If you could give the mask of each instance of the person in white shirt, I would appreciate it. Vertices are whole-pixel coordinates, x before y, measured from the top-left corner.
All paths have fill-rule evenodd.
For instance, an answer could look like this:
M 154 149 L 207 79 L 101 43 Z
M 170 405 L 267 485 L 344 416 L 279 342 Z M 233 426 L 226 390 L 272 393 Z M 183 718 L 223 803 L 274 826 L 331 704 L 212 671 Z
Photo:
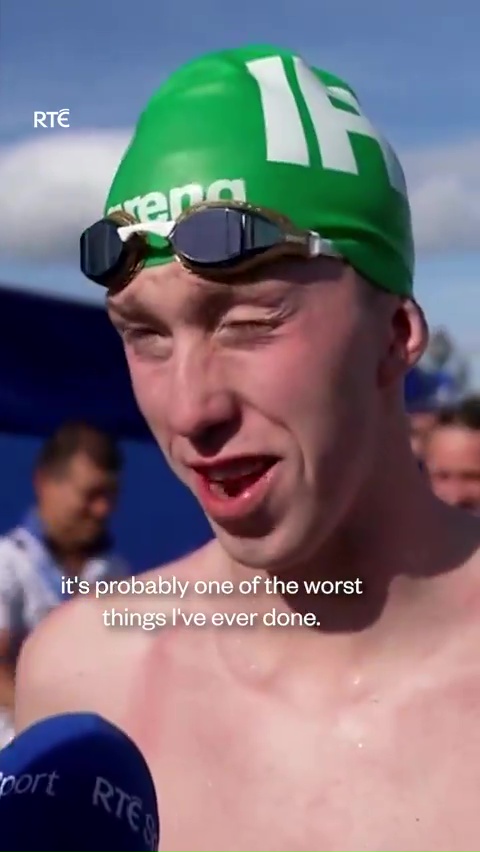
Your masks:
M 126 563 L 115 553 L 107 525 L 116 501 L 122 464 L 121 453 L 115 441 L 108 435 L 84 423 L 67 423 L 60 427 L 42 447 L 34 472 L 34 487 L 36 502 L 17 526 L 0 539 L 0 747 L 10 740 L 13 734 L 12 720 L 15 668 L 20 649 L 26 637 L 46 615 L 68 597 L 62 586 L 62 577 L 76 577 L 91 581 L 99 578 L 125 576 L 129 573 Z

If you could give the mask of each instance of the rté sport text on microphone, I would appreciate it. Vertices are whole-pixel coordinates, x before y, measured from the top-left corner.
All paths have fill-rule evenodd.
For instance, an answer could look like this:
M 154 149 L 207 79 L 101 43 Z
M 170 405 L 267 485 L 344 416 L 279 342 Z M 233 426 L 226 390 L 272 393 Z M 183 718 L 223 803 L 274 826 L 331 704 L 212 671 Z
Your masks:
M 153 815 L 146 811 L 143 801 L 137 796 L 129 794 L 102 776 L 96 776 L 92 786 L 91 803 L 93 807 L 102 809 L 113 818 L 126 821 L 132 832 L 142 835 L 144 841 L 153 852 L 158 849 L 158 837 L 156 833 L 156 823 Z M 44 772 L 35 774 L 25 773 L 17 776 L 0 773 L 0 800 L 11 795 L 44 795 L 50 797 L 56 797 L 62 782 L 61 776 L 55 769 L 48 773 Z
M 33 114 L 33 127 L 36 129 L 40 128 L 47 129 L 52 129 L 58 127 L 65 129 L 70 127 L 70 109 L 62 109 L 55 111 L 49 111 L 35 110 Z

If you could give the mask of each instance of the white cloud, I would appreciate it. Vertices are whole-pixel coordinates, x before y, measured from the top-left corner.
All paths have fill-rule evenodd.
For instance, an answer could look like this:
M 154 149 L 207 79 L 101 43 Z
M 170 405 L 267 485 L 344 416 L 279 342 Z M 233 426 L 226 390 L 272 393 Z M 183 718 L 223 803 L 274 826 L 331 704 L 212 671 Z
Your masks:
M 407 152 L 403 159 L 410 191 L 415 233 L 418 249 L 427 252 L 474 250 L 480 250 L 480 137 L 448 145 Z
M 25 261 L 68 261 L 77 257 L 79 233 L 99 215 L 114 172 L 129 140 L 128 132 L 118 131 L 106 132 L 96 131 L 77 133 L 63 131 L 0 149 L 0 208 L 3 212 L 0 234 L 0 254 Z M 418 251 L 437 253 L 444 250 L 480 250 L 480 138 L 444 146 L 407 151 L 403 158 L 410 189 Z
M 129 141 L 129 134 L 121 132 L 91 132 L 75 133 L 63 131 L 44 138 L 29 140 L 0 151 L 0 208 L 3 212 L 0 233 L 0 254 L 25 261 L 56 261 L 71 260 L 77 256 L 79 233 L 101 213 L 108 189 L 119 161 Z

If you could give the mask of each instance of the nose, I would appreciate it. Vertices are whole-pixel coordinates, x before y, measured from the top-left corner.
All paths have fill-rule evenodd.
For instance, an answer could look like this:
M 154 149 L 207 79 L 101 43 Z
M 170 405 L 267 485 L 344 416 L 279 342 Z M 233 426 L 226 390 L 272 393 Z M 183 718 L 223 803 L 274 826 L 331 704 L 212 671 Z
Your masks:
M 446 503 L 459 508 L 470 508 L 474 502 L 471 490 L 468 486 L 468 484 L 459 479 L 452 478 L 446 483 L 444 483 L 442 488 L 438 489 L 437 488 L 438 494 Z
M 92 501 L 90 505 L 90 510 L 91 514 L 97 521 L 105 521 L 112 512 L 113 504 L 113 496 L 97 495 Z
M 229 387 L 219 354 L 212 350 L 207 342 L 177 354 L 172 365 L 171 382 L 169 390 L 169 404 L 167 413 L 171 435 L 184 437 L 197 444 L 202 444 L 204 450 L 211 448 L 226 439 L 226 434 L 234 430 L 238 417 L 238 408 L 234 391 Z

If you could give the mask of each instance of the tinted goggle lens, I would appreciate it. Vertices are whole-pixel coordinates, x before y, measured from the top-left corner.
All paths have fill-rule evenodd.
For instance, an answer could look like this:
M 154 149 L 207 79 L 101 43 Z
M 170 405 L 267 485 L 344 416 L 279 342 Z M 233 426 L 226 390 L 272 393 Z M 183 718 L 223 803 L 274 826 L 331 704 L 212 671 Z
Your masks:
M 283 235 L 279 226 L 257 213 L 235 209 L 206 208 L 180 221 L 176 226 L 170 238 L 175 253 L 195 266 L 216 268 L 233 266 L 244 261 L 249 257 L 283 242 Z
M 256 211 L 224 207 L 206 207 L 192 212 L 173 226 L 168 238 L 175 255 L 193 269 L 233 269 L 249 259 L 285 242 L 284 234 L 280 226 Z M 82 234 L 80 242 L 80 262 L 82 272 L 91 280 L 108 287 L 113 280 L 126 276 L 148 252 L 147 234 L 135 234 L 124 242 L 119 235 L 119 223 L 107 218 L 94 224 Z
M 120 238 L 118 232 L 118 223 L 108 219 L 101 219 L 82 233 L 80 240 L 80 265 L 82 273 L 88 278 L 107 287 L 109 279 L 121 274 L 130 254 L 127 245 Z

